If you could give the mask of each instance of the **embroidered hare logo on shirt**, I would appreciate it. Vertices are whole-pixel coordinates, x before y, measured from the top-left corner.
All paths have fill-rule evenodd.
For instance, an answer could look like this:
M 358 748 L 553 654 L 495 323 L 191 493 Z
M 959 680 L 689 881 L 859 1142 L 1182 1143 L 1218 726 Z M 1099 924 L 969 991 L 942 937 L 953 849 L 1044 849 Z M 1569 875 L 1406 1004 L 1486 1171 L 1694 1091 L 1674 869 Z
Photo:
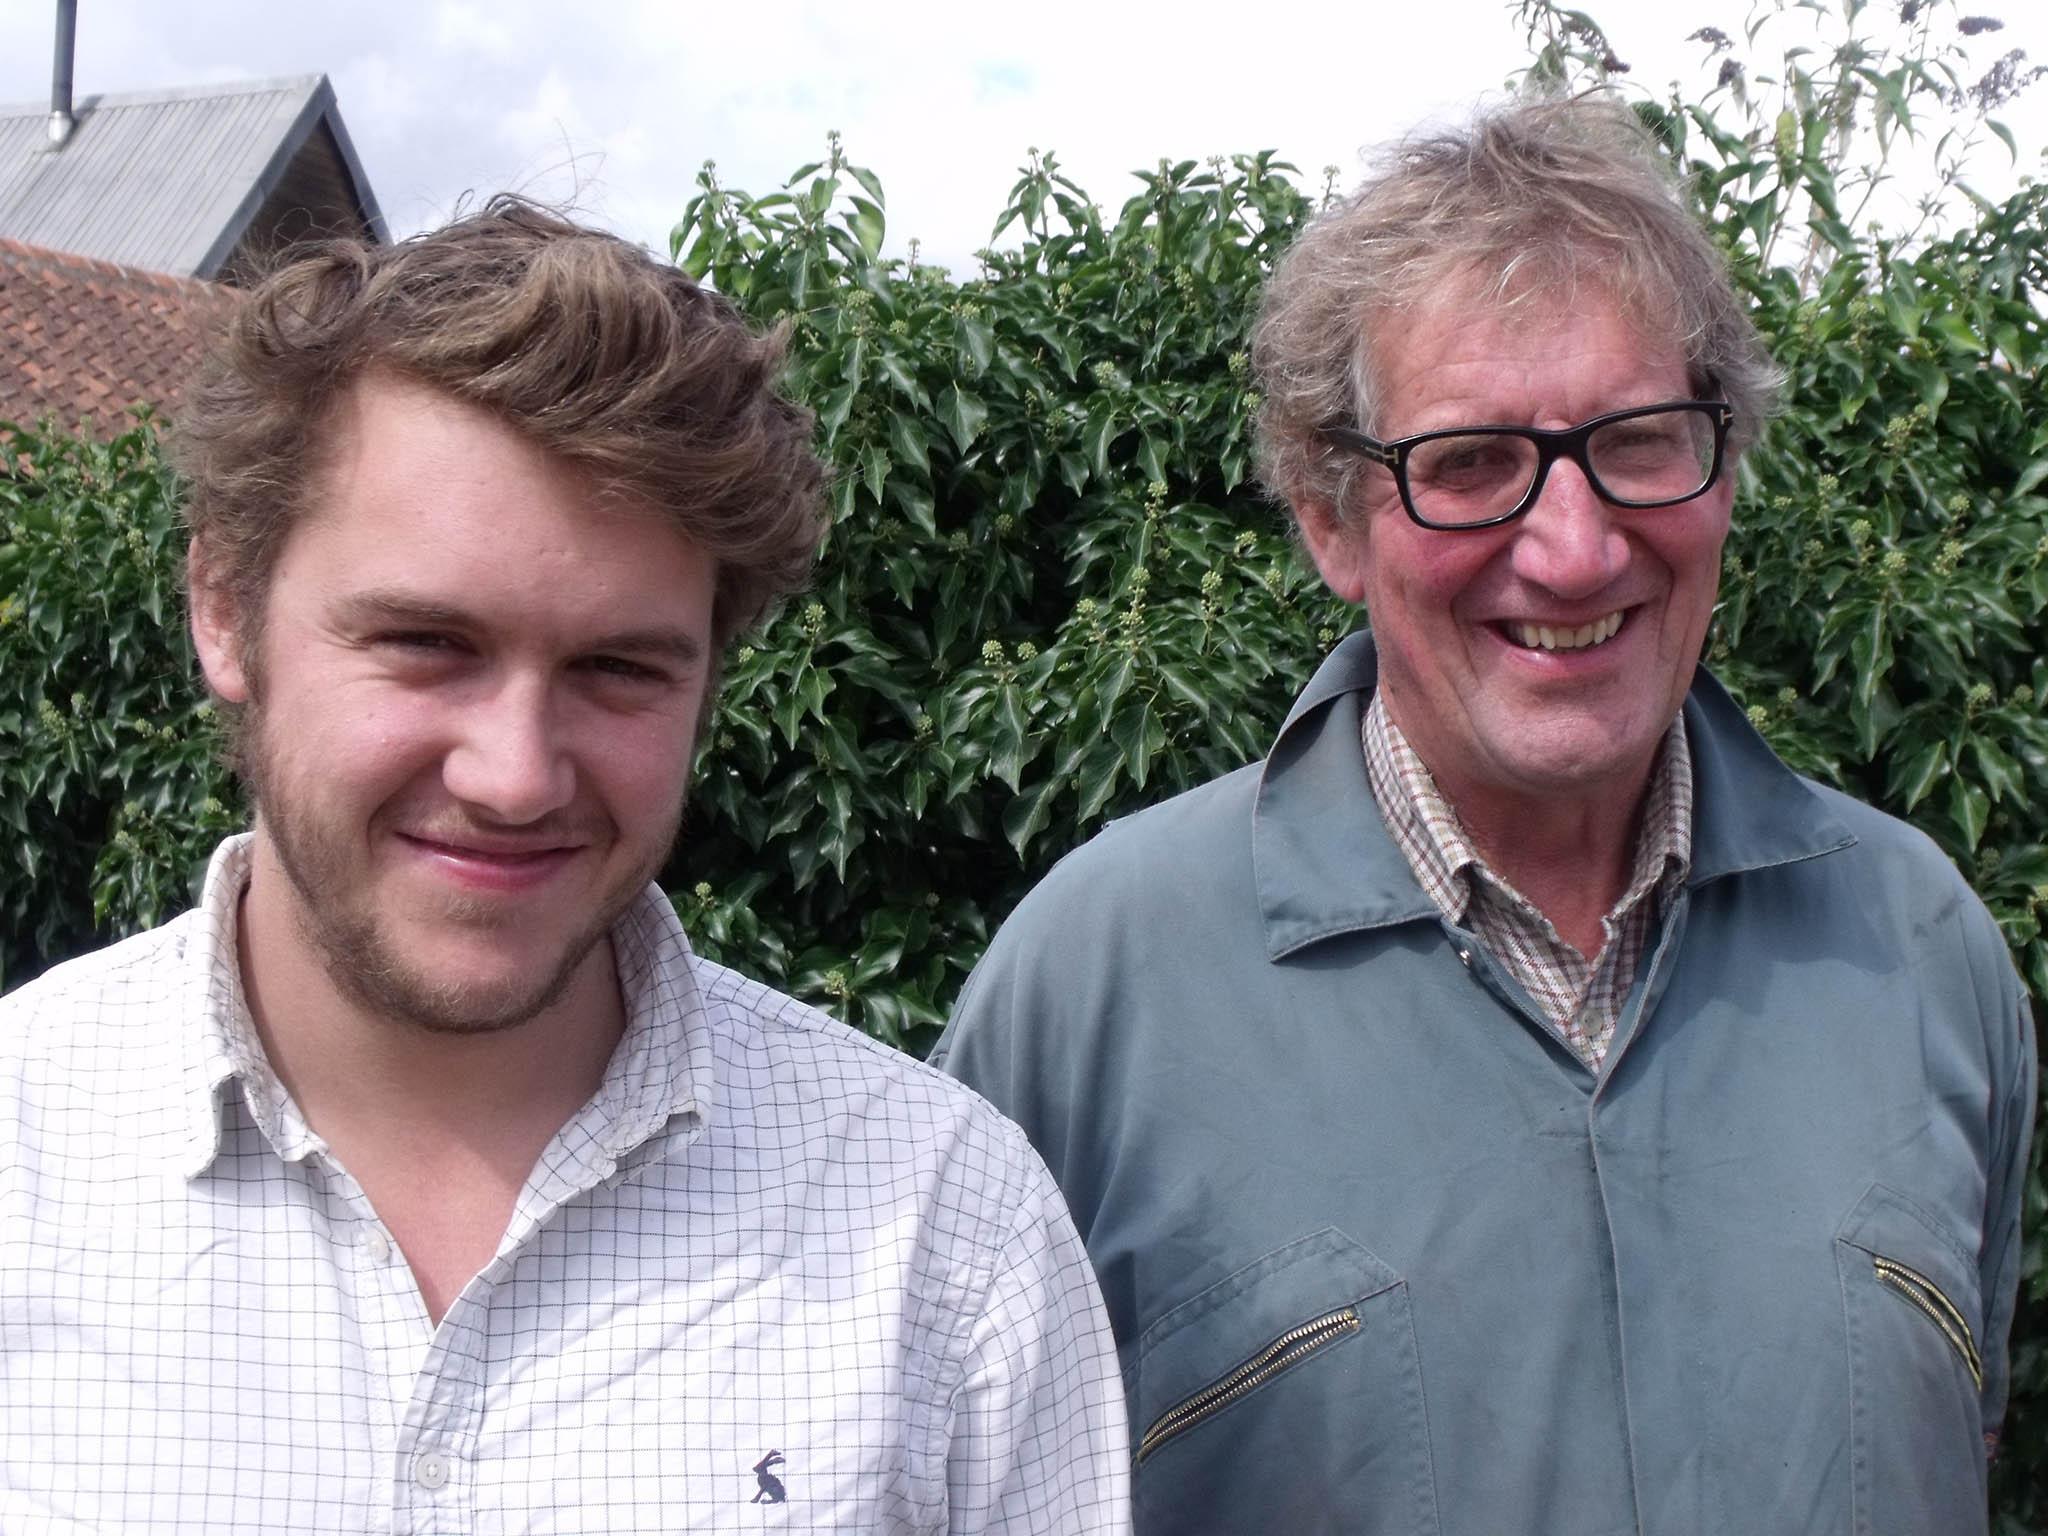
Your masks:
M 757 1477 L 758 1491 L 749 1503 L 761 1503 L 778 1504 L 786 1501 L 787 1496 L 784 1484 L 768 1469 L 785 1461 L 780 1450 L 770 1450 L 752 1469 Z

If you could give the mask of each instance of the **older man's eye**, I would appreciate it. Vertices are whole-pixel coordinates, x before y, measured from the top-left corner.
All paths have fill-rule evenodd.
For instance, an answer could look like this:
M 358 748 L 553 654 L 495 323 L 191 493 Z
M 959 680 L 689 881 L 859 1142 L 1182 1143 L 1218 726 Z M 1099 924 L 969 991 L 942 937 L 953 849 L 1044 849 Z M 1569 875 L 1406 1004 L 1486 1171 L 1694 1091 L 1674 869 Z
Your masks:
M 1411 459 L 1409 471 L 1411 480 L 1419 479 L 1434 488 L 1450 491 L 1489 489 L 1501 482 L 1523 478 L 1533 462 L 1533 449 L 1526 441 L 1509 436 L 1476 435 L 1441 439 L 1419 446 Z
M 1594 434 L 1589 446 L 1596 456 L 1603 458 L 1651 460 L 1693 456 L 1693 445 L 1683 423 L 1669 418 L 1624 421 L 1601 429 Z

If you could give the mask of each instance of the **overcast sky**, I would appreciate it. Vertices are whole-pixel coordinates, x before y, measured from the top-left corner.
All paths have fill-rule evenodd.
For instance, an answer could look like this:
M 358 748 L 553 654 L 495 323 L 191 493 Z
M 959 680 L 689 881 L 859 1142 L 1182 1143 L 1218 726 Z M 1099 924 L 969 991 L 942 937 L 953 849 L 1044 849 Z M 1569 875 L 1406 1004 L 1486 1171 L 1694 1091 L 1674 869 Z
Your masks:
M 879 173 L 889 196 L 889 249 L 919 236 L 926 256 L 963 269 L 986 237 L 1029 146 L 1052 151 L 1097 201 L 1113 208 L 1136 188 L 1127 172 L 1158 160 L 1274 148 L 1316 182 L 1328 163 L 1354 181 L 1363 148 L 1496 89 L 1528 56 L 1506 0 L 1264 0 L 1214 7 L 1029 0 L 1020 5 L 663 3 L 659 0 L 79 0 L 76 93 L 86 95 L 315 72 L 331 76 L 347 129 L 395 235 L 442 221 L 463 195 L 509 188 L 576 203 L 586 216 L 661 249 L 708 157 L 726 184 L 766 193 L 822 151 L 828 128 L 842 131 L 849 156 Z M 1739 34 L 1747 0 L 1592 0 L 1620 55 L 1648 86 L 1696 75 L 1702 50 L 1685 35 L 1708 23 Z M 0 0 L 0 102 L 48 100 L 55 0 Z M 2039 0 L 1971 0 L 2007 26 L 1972 43 L 1979 69 L 2013 46 L 2048 64 L 2048 5 Z M 2048 79 L 2006 115 L 2021 140 L 2022 169 L 2041 175 L 2048 134 Z M 1995 141 L 1975 161 L 1975 180 L 1996 194 L 2017 176 Z

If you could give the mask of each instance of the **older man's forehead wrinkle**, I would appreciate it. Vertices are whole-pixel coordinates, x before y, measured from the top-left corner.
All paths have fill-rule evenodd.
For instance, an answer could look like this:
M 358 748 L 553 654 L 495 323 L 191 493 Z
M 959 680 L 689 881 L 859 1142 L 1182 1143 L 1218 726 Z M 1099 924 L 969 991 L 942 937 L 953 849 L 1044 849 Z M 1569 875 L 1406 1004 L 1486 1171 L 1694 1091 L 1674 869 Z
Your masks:
M 1467 426 L 1556 426 L 1615 410 L 1686 398 L 1691 379 L 1680 351 L 1645 335 L 1620 314 L 1621 328 L 1602 345 L 1612 362 L 1597 398 L 1566 399 L 1547 356 L 1523 344 L 1530 338 L 1564 343 L 1586 311 L 1566 309 L 1519 317 L 1486 308 L 1469 316 L 1454 306 L 1423 310 L 1384 339 L 1388 361 L 1379 374 L 1382 392 L 1377 402 L 1382 438 Z

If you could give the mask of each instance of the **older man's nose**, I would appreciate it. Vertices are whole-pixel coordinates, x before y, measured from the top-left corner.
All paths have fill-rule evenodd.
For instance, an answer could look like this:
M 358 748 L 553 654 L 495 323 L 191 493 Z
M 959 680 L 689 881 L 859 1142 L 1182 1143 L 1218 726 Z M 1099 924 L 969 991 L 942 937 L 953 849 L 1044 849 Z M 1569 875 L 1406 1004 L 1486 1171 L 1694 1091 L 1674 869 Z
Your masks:
M 1536 503 L 1517 525 L 1512 564 L 1517 575 L 1563 598 L 1574 599 L 1596 595 L 1627 571 L 1632 550 L 1615 508 L 1602 499 L 1578 465 L 1562 459 L 1551 467 Z
M 494 820 L 516 825 L 534 821 L 568 804 L 575 792 L 575 769 L 555 718 L 554 704 L 544 683 L 512 682 L 472 706 L 443 765 L 444 785 L 452 795 Z

